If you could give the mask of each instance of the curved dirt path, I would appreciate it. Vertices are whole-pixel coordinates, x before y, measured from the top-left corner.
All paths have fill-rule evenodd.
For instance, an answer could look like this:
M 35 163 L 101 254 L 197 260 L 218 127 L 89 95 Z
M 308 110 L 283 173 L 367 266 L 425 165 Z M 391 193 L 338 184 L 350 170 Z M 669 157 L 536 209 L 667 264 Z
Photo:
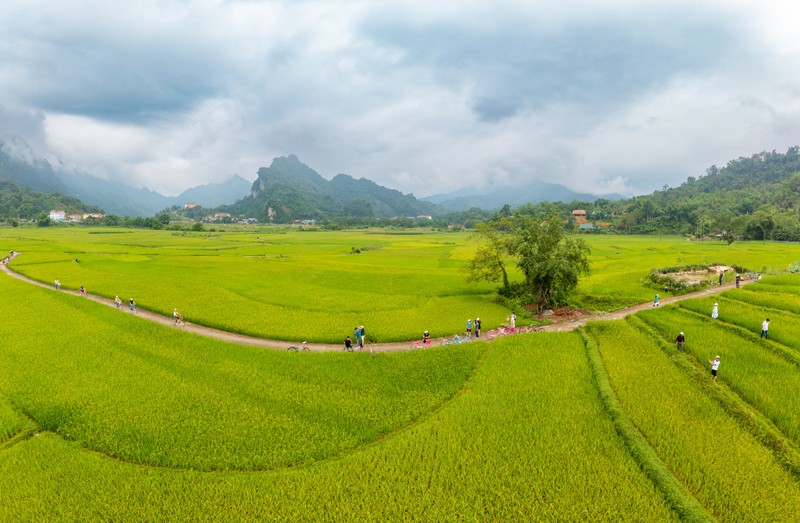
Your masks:
M 235 333 L 184 321 L 183 325 L 177 326 L 173 318 L 137 306 L 135 315 L 144 319 L 199 335 L 238 344 L 283 350 L 292 345 L 300 346 L 300 342 L 296 343 L 262 338 Z M 565 321 L 539 327 L 536 331 L 562 332 L 574 330 L 590 321 L 621 319 L 642 310 L 652 307 L 652 303 L 648 302 L 609 312 L 592 313 L 585 317 L 574 321 Z M 713 286 L 698 292 L 661 299 L 660 304 L 669 304 L 677 301 L 716 294 L 735 287 L 735 282 L 719 286 Z M 7 263 L 0 264 L 1 270 L 12 277 L 52 291 L 70 294 L 81 297 L 79 291 L 62 289 L 57 291 L 53 286 L 31 279 L 12 270 Z M 386 343 L 366 344 L 364 351 L 375 352 L 394 352 L 411 350 L 412 341 Z M 343 351 L 343 344 L 306 343 L 312 352 Z M 113 300 L 89 293 L 85 298 L 110 307 L 114 306 Z M 123 302 L 121 313 L 130 314 L 127 303 Z M 444 338 L 432 339 L 432 346 L 439 346 Z M 752 283 L 753 280 L 742 280 L 742 284 Z M 15 258 L 21 253 L 15 252 L 9 261 Z

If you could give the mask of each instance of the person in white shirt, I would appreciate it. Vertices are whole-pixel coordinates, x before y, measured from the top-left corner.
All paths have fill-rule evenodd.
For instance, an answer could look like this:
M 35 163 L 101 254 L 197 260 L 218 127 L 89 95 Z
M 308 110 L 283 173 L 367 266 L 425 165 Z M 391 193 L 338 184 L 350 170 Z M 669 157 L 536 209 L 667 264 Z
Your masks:
M 717 379 L 718 370 L 721 362 L 720 361 L 720 356 L 716 355 L 714 360 L 708 360 L 708 361 L 711 365 L 711 370 L 712 380 L 716 381 Z
M 762 324 L 760 337 L 768 339 L 769 318 L 766 318 Z

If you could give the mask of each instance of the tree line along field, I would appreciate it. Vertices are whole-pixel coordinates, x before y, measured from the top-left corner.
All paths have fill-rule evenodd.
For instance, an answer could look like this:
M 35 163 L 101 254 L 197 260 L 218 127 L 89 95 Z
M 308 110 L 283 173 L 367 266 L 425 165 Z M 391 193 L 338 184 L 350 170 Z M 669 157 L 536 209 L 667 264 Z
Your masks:
M 579 332 L 519 334 L 494 341 L 402 353 L 289 353 L 228 344 L 148 322 L 76 296 L 58 293 L 0 275 L 0 460 L 0 521 L 60 520 L 329 521 L 363 520 L 604 521 L 798 521 L 800 515 L 800 398 L 792 392 L 800 379 L 800 340 L 797 336 L 800 275 L 779 275 L 721 295 L 648 310 L 624 321 L 591 323 Z M 706 361 L 719 353 L 722 358 L 719 381 L 712 384 Z M 771 317 L 770 341 L 758 338 L 763 314 Z M 33 240 L 18 240 L 8 248 L 35 253 Z M 672 249 L 692 248 L 673 241 L 657 252 L 663 260 Z M 674 350 L 677 331 L 686 332 L 685 353 Z M 45 266 L 59 252 L 42 248 L 39 260 Z M 776 265 L 788 254 L 767 244 Z M 720 303 L 719 320 L 709 318 L 712 302 Z
M 467 233 L 432 232 L 394 235 L 391 231 L 329 232 L 264 227 L 259 229 L 209 233 L 187 233 L 100 228 L 8 229 L 0 232 L 0 243 L 24 254 L 12 262 L 13 270 L 49 285 L 58 277 L 64 288 L 77 289 L 83 284 L 91 293 L 127 301 L 132 296 L 140 307 L 169 315 L 177 307 L 188 321 L 238 333 L 293 342 L 304 340 L 338 344 L 357 325 L 365 325 L 370 342 L 417 340 L 427 328 L 435 338 L 463 331 L 467 319 L 481 318 L 485 331 L 505 322 L 511 312 L 494 301 L 496 286 L 490 283 L 466 284 L 463 267 L 474 254 L 477 240 Z M 575 306 L 603 312 L 650 300 L 654 291 L 641 283 L 652 267 L 719 262 L 759 270 L 785 270 L 789 263 L 798 261 L 796 246 L 774 243 L 688 242 L 680 238 L 586 236 L 592 250 L 592 274 L 582 282 L 573 300 Z M 522 311 L 516 311 L 520 323 L 527 321 Z

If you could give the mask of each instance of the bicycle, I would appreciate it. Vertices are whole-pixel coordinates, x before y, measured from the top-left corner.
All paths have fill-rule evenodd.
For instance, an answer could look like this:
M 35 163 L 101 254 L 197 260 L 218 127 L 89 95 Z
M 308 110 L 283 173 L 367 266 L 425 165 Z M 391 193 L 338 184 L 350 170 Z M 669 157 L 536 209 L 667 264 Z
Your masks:
M 306 341 L 304 341 L 301 346 L 289 346 L 286 351 L 295 352 L 309 352 L 310 350 L 308 346 Z
M 430 347 L 431 343 L 430 339 L 427 340 L 417 341 L 411 343 L 411 349 L 423 349 L 429 347 Z

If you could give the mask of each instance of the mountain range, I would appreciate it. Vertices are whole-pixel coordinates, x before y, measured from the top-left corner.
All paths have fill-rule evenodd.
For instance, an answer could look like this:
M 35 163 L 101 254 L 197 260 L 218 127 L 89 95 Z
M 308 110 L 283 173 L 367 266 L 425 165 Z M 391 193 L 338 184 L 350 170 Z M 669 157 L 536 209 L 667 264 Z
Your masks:
M 471 188 L 464 188 L 453 192 L 429 196 L 422 199 L 455 211 L 460 211 L 472 208 L 478 208 L 486 210 L 497 210 L 506 204 L 513 208 L 529 203 L 534 204 L 547 201 L 552 202 L 570 202 L 574 201 L 591 202 L 599 199 L 616 200 L 625 199 L 625 196 L 618 194 L 595 195 L 575 192 L 562 185 L 538 181 L 528 183 L 512 187 L 490 187 L 481 189 Z
M 226 208 L 230 212 L 254 217 L 263 222 L 285 223 L 297 219 L 322 219 L 341 216 L 360 217 L 384 217 L 430 215 L 440 215 L 448 211 L 430 202 L 420 201 L 411 194 L 404 194 L 399 191 L 381 186 L 365 178 L 357 179 L 345 174 L 338 174 L 329 181 L 301 161 L 294 155 L 275 158 L 269 167 L 259 168 L 257 180 L 252 184 L 251 195 Z M 270 209 L 272 209 L 272 220 L 270 220 Z
M 19 138 L 0 139 L 0 180 L 5 179 L 32 190 L 49 194 L 61 194 L 79 199 L 89 205 L 102 208 L 106 213 L 133 216 L 151 216 L 162 210 L 187 203 L 196 203 L 209 210 L 214 208 L 259 219 L 264 222 L 269 221 L 269 209 L 273 208 L 273 221 L 280 223 L 295 219 L 323 219 L 337 216 L 356 217 L 382 217 L 427 215 L 436 216 L 473 207 L 494 211 L 505 204 L 515 206 L 546 201 L 593 201 L 601 197 L 574 192 L 562 185 L 536 182 L 513 188 L 477 189 L 469 188 L 419 199 L 412 195 L 381 186 L 366 178 L 356 179 L 346 174 L 338 174 L 329 181 L 293 155 L 275 158 L 270 166 L 258 169 L 257 179 L 252 183 L 235 174 L 225 181 L 193 187 L 172 198 L 146 188 L 135 188 L 116 181 L 103 179 L 81 172 L 55 167 Z M 608 199 L 620 199 L 621 195 L 604 195 Z
M 175 205 L 182 206 L 186 203 L 196 203 L 205 208 L 212 208 L 235 201 L 248 194 L 251 184 L 240 176 L 234 175 L 224 182 L 202 185 L 188 189 L 177 196 L 169 197 L 145 188 L 136 188 L 111 180 L 107 180 L 72 170 L 54 169 L 50 162 L 35 153 L 25 142 L 18 138 L 0 140 L 0 179 L 10 180 L 22 187 L 43 193 L 68 195 L 79 199 L 87 204 L 102 208 L 106 213 L 133 216 L 152 216 L 160 211 Z

